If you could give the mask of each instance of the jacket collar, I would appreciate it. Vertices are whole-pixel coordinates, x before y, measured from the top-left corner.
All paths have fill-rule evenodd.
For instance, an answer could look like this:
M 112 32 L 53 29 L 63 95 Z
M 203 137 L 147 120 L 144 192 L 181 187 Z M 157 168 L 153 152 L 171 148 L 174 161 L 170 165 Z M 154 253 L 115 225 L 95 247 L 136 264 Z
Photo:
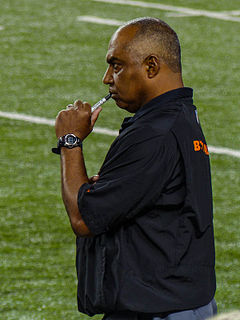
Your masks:
M 190 101 L 192 105 L 193 101 L 192 99 L 193 95 L 193 89 L 188 87 L 184 87 L 182 88 L 174 89 L 154 98 L 141 107 L 135 114 L 133 117 L 126 117 L 123 122 L 121 128 L 119 132 L 120 133 L 126 128 L 133 124 L 136 120 L 145 115 L 151 112 L 157 108 L 161 109 L 161 110 L 165 109 L 169 109 L 169 107 L 172 103 L 176 104 L 177 101 L 181 100 L 181 101 L 186 99 Z

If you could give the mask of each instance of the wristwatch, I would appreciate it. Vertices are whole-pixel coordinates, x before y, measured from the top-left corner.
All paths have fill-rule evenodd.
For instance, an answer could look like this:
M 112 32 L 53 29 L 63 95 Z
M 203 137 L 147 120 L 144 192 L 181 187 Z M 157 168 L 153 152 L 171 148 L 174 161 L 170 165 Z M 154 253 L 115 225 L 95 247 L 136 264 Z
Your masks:
M 58 141 L 57 148 L 52 148 L 52 152 L 58 154 L 62 153 L 61 152 L 61 148 L 64 147 L 70 149 L 77 147 L 80 147 L 82 150 L 82 142 L 80 138 L 79 138 L 75 135 L 71 133 L 69 134 L 67 134 L 59 138 Z

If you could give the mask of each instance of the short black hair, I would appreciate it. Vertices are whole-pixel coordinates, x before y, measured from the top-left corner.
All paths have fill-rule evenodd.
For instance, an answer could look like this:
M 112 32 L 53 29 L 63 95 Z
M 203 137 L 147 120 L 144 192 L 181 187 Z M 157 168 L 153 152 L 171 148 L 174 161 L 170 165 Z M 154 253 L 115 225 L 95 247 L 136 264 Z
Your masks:
M 139 18 L 129 21 L 119 29 L 123 29 L 129 26 L 136 26 L 137 30 L 135 35 L 133 39 L 129 45 L 129 49 L 136 49 L 135 43 L 139 45 L 141 58 L 148 53 L 154 53 L 159 56 L 159 58 L 163 60 L 173 72 L 177 73 L 181 73 L 181 52 L 180 43 L 177 35 L 175 31 L 166 23 L 160 19 L 156 18 L 148 17 Z

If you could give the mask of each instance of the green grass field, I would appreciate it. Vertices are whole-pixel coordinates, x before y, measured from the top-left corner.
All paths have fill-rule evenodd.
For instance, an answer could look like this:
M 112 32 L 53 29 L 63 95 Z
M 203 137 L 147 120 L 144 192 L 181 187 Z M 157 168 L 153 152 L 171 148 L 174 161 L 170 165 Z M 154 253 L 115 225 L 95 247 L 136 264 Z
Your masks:
M 86 15 L 123 21 L 142 16 L 160 17 L 171 25 L 179 35 L 182 45 L 184 85 L 195 88 L 195 100 L 203 128 L 209 145 L 240 150 L 240 96 L 239 37 L 240 23 L 200 16 L 169 16 L 167 11 L 81 0 L 40 0 L 7 0 L 0 3 L 0 54 L 1 67 L 0 74 L 0 111 L 21 113 L 53 119 L 61 108 L 78 98 L 94 103 L 107 93 L 107 88 L 100 82 L 106 67 L 105 54 L 109 39 L 116 27 L 77 21 L 77 16 Z M 53 127 L 0 117 L 1 148 L 0 153 L 1 166 L 0 173 L 0 320 L 63 320 L 91 319 L 77 312 L 76 297 L 75 240 L 61 201 L 59 159 L 49 151 L 56 141 Z M 217 291 L 216 296 L 220 312 L 240 308 L 240 224 L 239 220 L 240 206 L 240 158 L 211 153 L 211 157 L 214 203 L 216 250 Z M 83 145 L 89 176 L 97 172 L 114 137 L 93 133 Z M 240 1 L 228 0 L 211 1 L 203 0 L 164 0 L 165 4 L 204 10 L 223 11 L 240 10 Z M 113 102 L 107 102 L 96 126 L 117 130 L 126 114 L 115 106 Z M 163 3 L 156 0 L 144 2 Z M 92 319 L 101 319 L 100 315 Z

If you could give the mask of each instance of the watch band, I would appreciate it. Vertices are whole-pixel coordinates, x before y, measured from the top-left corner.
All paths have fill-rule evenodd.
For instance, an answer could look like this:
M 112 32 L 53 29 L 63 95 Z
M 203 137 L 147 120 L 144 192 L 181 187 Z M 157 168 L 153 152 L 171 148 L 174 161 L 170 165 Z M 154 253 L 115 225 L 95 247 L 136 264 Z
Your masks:
M 80 147 L 82 150 L 82 142 L 80 138 L 75 135 L 71 133 L 63 136 L 58 139 L 57 148 L 52 148 L 52 152 L 56 154 L 61 154 L 61 148 L 64 147 L 70 149 L 77 147 Z

